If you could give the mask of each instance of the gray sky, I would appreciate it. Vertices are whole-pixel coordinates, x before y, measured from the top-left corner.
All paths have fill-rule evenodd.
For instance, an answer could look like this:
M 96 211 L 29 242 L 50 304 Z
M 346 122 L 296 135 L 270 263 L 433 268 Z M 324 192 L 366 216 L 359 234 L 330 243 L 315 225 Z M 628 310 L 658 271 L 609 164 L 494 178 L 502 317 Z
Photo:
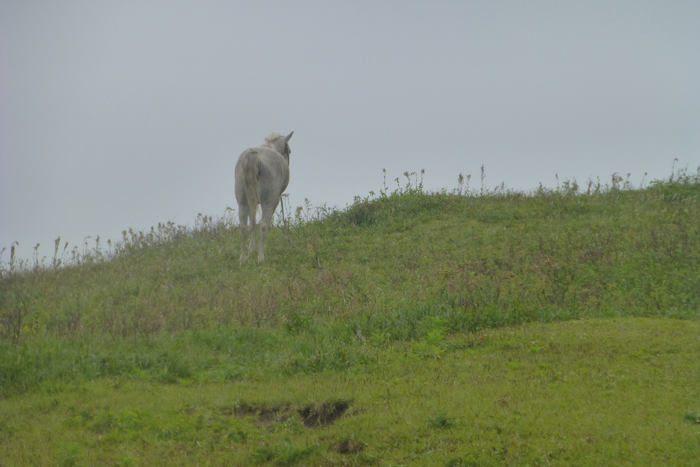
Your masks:
M 529 190 L 574 178 L 583 186 L 590 177 L 608 182 L 612 173 L 631 174 L 633 183 L 669 176 L 673 162 L 694 172 L 700 161 L 700 6 L 698 1 L 294 1 L 64 1 L 0 0 L 0 248 L 19 240 L 19 255 L 29 258 L 36 243 L 42 243 L 41 254 L 51 257 L 56 236 L 80 246 L 85 236 L 119 239 L 124 228 L 147 229 L 161 221 L 192 225 L 198 212 L 218 216 L 236 205 L 233 187 L 235 162 L 243 149 L 260 144 L 268 133 L 293 131 L 290 196 L 293 207 L 308 198 L 312 204 L 345 207 L 355 196 L 382 189 L 384 167 L 391 181 L 406 171 L 426 170 L 424 185 L 431 190 L 456 188 L 459 173 L 472 174 L 471 187 L 479 187 L 480 166 L 485 165 L 487 186 Z

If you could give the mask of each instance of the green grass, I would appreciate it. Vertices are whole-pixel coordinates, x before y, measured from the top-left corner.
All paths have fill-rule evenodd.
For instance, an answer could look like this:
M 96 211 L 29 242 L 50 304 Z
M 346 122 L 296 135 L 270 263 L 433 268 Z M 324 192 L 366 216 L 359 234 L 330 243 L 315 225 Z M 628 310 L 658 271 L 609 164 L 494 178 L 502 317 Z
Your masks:
M 356 465 L 687 465 L 700 455 L 700 327 L 700 176 L 681 171 L 644 189 L 632 189 L 614 174 L 611 186 L 564 184 L 557 189 L 526 193 L 468 188 L 462 176 L 454 192 L 426 193 L 417 179 L 391 191 L 386 187 L 343 210 L 300 208 L 286 217 L 289 226 L 270 230 L 265 265 L 238 265 L 238 228 L 229 220 L 199 216 L 193 229 L 166 223 L 148 232 L 125 232 L 122 241 L 71 252 L 57 241 L 54 259 L 0 262 L 0 414 L 0 465 Z
M 201 383 L 185 380 L 170 385 L 140 378 L 114 377 L 70 384 L 58 390 L 50 388 L 0 402 L 3 417 L 0 439 L 6 465 L 54 465 L 72 458 L 76 465 L 156 465 L 261 465 L 613 465 L 692 465 L 700 450 L 700 426 L 686 414 L 697 412 L 700 375 L 699 321 L 639 318 L 597 320 L 579 320 L 547 325 L 538 324 L 481 332 L 475 336 L 455 335 L 438 344 L 439 354 L 427 357 L 416 343 L 405 342 L 374 349 L 375 366 L 364 371 L 263 375 L 230 383 Z M 333 414 L 330 408 L 346 407 L 338 418 L 318 416 L 315 423 L 308 413 Z

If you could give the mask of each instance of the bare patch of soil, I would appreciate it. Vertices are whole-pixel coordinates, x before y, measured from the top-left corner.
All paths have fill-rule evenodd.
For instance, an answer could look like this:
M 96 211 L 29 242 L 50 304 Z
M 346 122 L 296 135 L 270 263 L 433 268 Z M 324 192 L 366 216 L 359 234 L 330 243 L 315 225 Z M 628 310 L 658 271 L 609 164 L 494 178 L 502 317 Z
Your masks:
M 311 404 L 298 408 L 288 404 L 271 406 L 247 404 L 243 404 L 233 407 L 224 407 L 220 409 L 221 413 L 228 416 L 235 416 L 236 418 L 255 417 L 258 424 L 265 426 L 275 423 L 285 422 L 297 414 L 304 425 L 308 428 L 313 428 L 330 425 L 334 423 L 343 416 L 352 403 L 348 400 L 339 400 L 335 401 L 331 401 L 320 404 Z
M 341 443 L 340 444 L 337 449 L 337 452 L 341 454 L 356 454 L 364 450 L 365 445 L 364 444 L 353 441 L 346 440 Z
M 341 401 L 328 402 L 324 403 L 319 406 L 309 405 L 302 408 L 297 411 L 306 427 L 315 427 L 331 425 L 345 413 L 350 406 L 350 401 L 346 400 L 339 400 Z

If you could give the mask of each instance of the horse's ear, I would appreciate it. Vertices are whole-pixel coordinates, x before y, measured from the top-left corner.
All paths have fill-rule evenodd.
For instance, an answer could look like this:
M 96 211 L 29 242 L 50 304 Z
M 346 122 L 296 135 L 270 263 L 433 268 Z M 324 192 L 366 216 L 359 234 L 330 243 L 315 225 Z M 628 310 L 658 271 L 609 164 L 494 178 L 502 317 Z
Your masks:
M 291 138 L 294 132 L 293 130 L 289 135 L 285 137 L 285 142 L 288 142 Z

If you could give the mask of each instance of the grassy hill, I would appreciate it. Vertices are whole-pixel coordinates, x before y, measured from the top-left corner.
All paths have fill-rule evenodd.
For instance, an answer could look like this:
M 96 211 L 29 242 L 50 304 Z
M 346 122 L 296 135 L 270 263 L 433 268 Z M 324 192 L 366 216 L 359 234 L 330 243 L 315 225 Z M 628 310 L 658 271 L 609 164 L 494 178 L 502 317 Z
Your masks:
M 611 185 L 565 183 L 555 190 L 541 188 L 531 193 L 464 188 L 464 178 L 452 192 L 426 193 L 417 180 L 372 194 L 342 211 L 300 207 L 269 235 L 265 265 L 238 265 L 239 229 L 229 220 L 200 216 L 192 229 L 163 223 L 149 232 L 125 232 L 122 241 L 71 252 L 57 243 L 55 256 L 47 262 L 3 262 L 0 297 L 0 407 L 8 416 L 0 424 L 0 447 L 11 454 L 0 465 L 94 465 L 151 465 L 166 458 L 171 465 L 599 465 L 615 463 L 680 465 L 700 455 L 700 346 L 697 338 L 700 313 L 700 177 L 683 171 L 643 189 L 632 189 L 614 174 Z

